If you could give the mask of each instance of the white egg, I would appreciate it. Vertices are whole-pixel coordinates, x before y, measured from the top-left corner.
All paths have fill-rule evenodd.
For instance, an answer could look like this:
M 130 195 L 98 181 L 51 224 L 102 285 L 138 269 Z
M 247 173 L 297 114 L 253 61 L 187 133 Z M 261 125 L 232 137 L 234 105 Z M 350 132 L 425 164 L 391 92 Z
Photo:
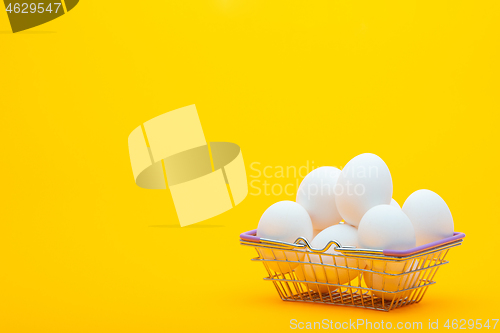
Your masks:
M 372 208 L 362 217 L 358 230 L 359 245 L 361 248 L 385 250 L 407 250 L 415 247 L 416 243 L 415 232 L 412 224 L 410 220 L 402 210 L 389 205 L 379 205 Z
M 395 207 L 401 209 L 400 205 L 393 199 L 391 199 L 390 205 Z
M 346 268 L 331 267 L 319 265 L 308 265 L 306 264 L 302 266 L 303 272 L 299 272 L 299 276 L 305 276 L 306 281 L 316 281 L 322 283 L 345 284 L 359 276 L 359 272 L 355 270 L 350 270 Z M 316 249 L 323 249 L 330 241 L 335 240 L 339 242 L 342 246 L 358 246 L 358 232 L 356 228 L 346 224 L 338 224 L 327 228 L 319 233 L 311 242 L 311 246 Z M 341 253 L 334 250 L 335 244 L 333 244 L 325 253 L 341 255 L 333 257 L 326 255 L 308 254 L 311 263 L 319 263 L 354 268 L 358 268 L 358 259 L 345 259 Z M 311 290 L 323 293 L 329 291 L 327 285 L 315 284 L 306 284 Z M 330 287 L 331 291 L 338 287 Z
M 338 224 L 342 219 L 337 209 L 335 201 L 335 187 L 339 176 L 341 172 L 338 168 L 325 166 L 315 169 L 308 174 L 301 183 L 297 192 L 296 201 L 307 210 L 312 221 L 313 227 L 316 233 L 330 226 Z
M 406 250 L 416 247 L 416 242 L 415 233 L 411 222 L 401 209 L 388 205 L 380 205 L 372 208 L 363 216 L 358 229 L 359 246 L 362 248 L 384 250 Z M 386 261 L 376 260 L 365 260 L 367 268 L 376 271 L 397 274 L 403 272 L 405 268 L 405 262 Z
M 367 153 L 356 156 L 350 160 L 342 171 L 337 181 L 336 194 L 336 203 L 339 213 L 347 223 L 357 227 L 365 213 L 374 206 L 385 204 L 390 205 L 393 191 L 392 179 L 389 169 L 383 160 L 376 155 Z
M 423 189 L 415 192 L 410 195 L 405 202 L 402 209 L 404 213 L 408 216 L 414 227 L 418 246 L 453 236 L 454 230 L 454 224 L 452 215 L 446 203 L 439 195 L 432 191 Z
M 397 291 L 414 287 L 416 286 L 419 278 L 419 272 L 411 273 L 400 276 L 394 276 L 363 272 L 363 278 L 368 288 L 376 289 L 373 291 L 374 295 L 383 298 L 388 301 L 391 301 L 395 298 L 403 298 L 409 296 L 412 291 L 397 292 Z M 385 272 L 396 274 L 404 271 L 406 272 L 417 269 L 418 265 L 418 260 L 411 260 L 403 263 L 404 268 L 397 273 L 388 271 Z M 388 292 L 386 294 L 382 291 Z
M 266 239 L 282 241 L 290 243 L 294 243 L 298 237 L 303 237 L 311 241 L 313 233 L 312 222 L 306 210 L 300 205 L 295 202 L 289 201 L 282 201 L 274 204 L 267 209 L 262 216 L 259 222 L 257 230 L 257 236 Z M 288 251 L 265 249 L 259 249 L 264 259 L 276 260 L 301 261 L 304 255 L 292 251 Z M 287 273 L 297 267 L 298 263 L 276 262 L 267 262 L 268 267 L 277 272 Z
M 324 248 L 330 241 L 334 240 L 340 243 L 343 247 L 347 246 L 351 246 L 358 247 L 358 230 L 354 227 L 344 223 L 343 223 L 329 227 L 322 231 L 312 240 L 311 245 L 313 248 L 318 249 Z M 324 253 L 337 254 L 341 253 L 334 250 L 335 244 Z

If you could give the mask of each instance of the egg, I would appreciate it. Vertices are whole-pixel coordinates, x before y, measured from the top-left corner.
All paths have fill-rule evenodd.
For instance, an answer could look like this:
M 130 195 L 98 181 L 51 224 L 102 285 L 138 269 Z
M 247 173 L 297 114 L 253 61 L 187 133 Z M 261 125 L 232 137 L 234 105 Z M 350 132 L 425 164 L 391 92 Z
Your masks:
M 391 199 L 390 205 L 397 208 L 401 209 L 400 205 L 393 199 Z
M 417 284 L 419 276 L 419 272 L 411 273 L 399 276 L 394 276 L 365 272 L 363 274 L 363 279 L 367 287 L 374 289 L 373 294 L 386 300 L 391 301 L 395 298 L 403 298 L 409 296 L 413 290 L 408 291 L 396 292 L 400 290 L 415 287 Z M 417 269 L 418 265 L 418 260 L 413 260 L 402 264 L 406 267 L 402 271 L 408 272 Z M 383 291 L 389 292 L 385 294 Z M 397 293 L 390 293 L 395 292 Z
M 406 250 L 416 247 L 416 242 L 415 233 L 410 219 L 404 214 L 402 210 L 390 205 L 380 205 L 372 208 L 363 216 L 358 229 L 359 246 L 362 248 L 384 250 Z M 374 260 L 365 260 L 367 269 L 394 274 L 398 274 L 404 271 L 405 267 L 405 262 Z
M 300 205 L 292 201 L 282 201 L 274 204 L 267 209 L 262 216 L 259 222 L 257 230 L 257 237 L 285 242 L 294 243 L 298 237 L 303 237 L 308 240 L 312 240 L 313 230 L 311 220 L 306 210 Z M 259 249 L 263 258 L 271 260 L 280 260 L 299 261 L 303 259 L 304 254 L 291 251 L 287 251 L 266 249 Z M 269 268 L 277 272 L 285 273 L 289 272 L 299 265 L 297 263 L 279 262 L 266 262 Z
M 340 222 L 342 218 L 337 209 L 335 201 L 335 187 L 339 176 L 341 172 L 338 168 L 326 166 L 315 169 L 306 176 L 300 185 L 296 197 L 296 202 L 303 206 L 309 214 L 313 225 L 314 233 L 317 234 L 322 230 Z
M 414 227 L 418 246 L 453 236 L 454 230 L 454 222 L 450 211 L 444 200 L 436 193 L 430 190 L 422 189 L 411 194 L 404 203 L 402 210 L 408 216 Z
M 389 205 L 391 202 L 393 191 L 392 177 L 386 164 L 381 158 L 373 154 L 367 153 L 356 156 L 348 162 L 338 178 L 335 196 L 335 201 L 339 212 L 345 222 L 357 227 L 365 213 L 374 206 L 385 204 Z
M 416 243 L 415 232 L 412 224 L 410 220 L 402 210 L 390 205 L 379 205 L 370 209 L 362 218 L 358 230 L 359 244 L 360 248 L 386 250 L 407 250 L 415 247 Z
M 307 281 L 316 281 L 322 283 L 345 284 L 359 276 L 359 272 L 355 270 L 350 270 L 346 268 L 331 267 L 319 265 L 310 265 L 304 264 L 302 268 L 303 272 L 299 271 L 299 275 L 303 275 Z M 327 228 L 319 233 L 311 242 L 311 246 L 316 249 L 323 249 L 330 241 L 335 240 L 339 242 L 342 246 L 358 246 L 358 232 L 356 228 L 346 224 L 338 224 Z M 358 259 L 345 259 L 341 253 L 334 250 L 335 244 L 333 244 L 325 253 L 341 255 L 336 257 L 314 254 L 308 254 L 311 263 L 320 263 L 353 268 L 358 268 Z M 325 285 L 307 283 L 309 289 L 323 293 L 328 292 L 328 287 Z M 338 287 L 330 287 L 331 291 Z

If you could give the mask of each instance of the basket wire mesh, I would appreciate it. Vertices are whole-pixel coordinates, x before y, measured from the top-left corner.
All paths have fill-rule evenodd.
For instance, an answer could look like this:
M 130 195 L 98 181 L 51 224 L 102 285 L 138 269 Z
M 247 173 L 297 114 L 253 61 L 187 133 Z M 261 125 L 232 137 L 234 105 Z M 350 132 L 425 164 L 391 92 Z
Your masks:
M 440 242 L 435 246 L 429 245 L 403 256 L 386 255 L 382 250 L 368 250 L 342 246 L 337 241 L 332 241 L 323 249 L 313 249 L 305 239 L 299 238 L 294 244 L 264 239 L 255 240 L 241 239 L 240 244 L 256 248 L 257 256 L 252 261 L 262 262 L 268 275 L 264 280 L 272 282 L 283 301 L 331 304 L 387 311 L 420 302 L 425 295 L 429 286 L 435 283 L 435 277 L 439 268 L 449 262 L 445 259 L 451 247 L 460 245 L 465 235 L 457 233 L 450 242 Z M 333 245 L 335 251 L 326 252 Z

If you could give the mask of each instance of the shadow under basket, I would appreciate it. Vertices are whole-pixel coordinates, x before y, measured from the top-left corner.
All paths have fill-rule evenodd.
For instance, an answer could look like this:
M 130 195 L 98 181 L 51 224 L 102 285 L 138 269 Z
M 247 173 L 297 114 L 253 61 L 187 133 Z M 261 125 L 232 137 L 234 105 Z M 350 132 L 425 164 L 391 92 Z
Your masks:
M 461 245 L 465 234 L 457 232 L 451 237 L 405 251 L 375 250 L 346 247 L 335 241 L 331 241 L 322 249 L 313 249 L 305 238 L 298 238 L 294 244 L 256 237 L 256 229 L 240 234 L 240 241 L 242 245 L 254 247 L 258 256 L 251 261 L 258 261 L 263 263 L 268 275 L 264 280 L 273 282 L 282 300 L 287 301 L 331 304 L 387 311 L 420 302 L 431 284 L 435 284 L 435 276 L 440 266 L 449 263 L 445 259 L 451 248 Z M 333 246 L 335 251 L 331 253 L 325 253 Z

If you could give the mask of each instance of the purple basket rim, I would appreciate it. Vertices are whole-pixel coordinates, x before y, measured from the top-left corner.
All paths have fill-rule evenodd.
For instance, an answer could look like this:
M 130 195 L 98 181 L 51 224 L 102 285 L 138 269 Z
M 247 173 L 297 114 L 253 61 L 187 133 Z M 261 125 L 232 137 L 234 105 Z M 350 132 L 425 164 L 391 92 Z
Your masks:
M 402 257 L 411 255 L 420 252 L 449 243 L 451 243 L 459 240 L 465 238 L 466 234 L 459 232 L 454 232 L 453 236 L 449 237 L 436 241 L 407 250 L 383 250 L 383 254 L 387 256 L 393 256 Z M 260 243 L 260 237 L 256 236 L 257 230 L 255 229 L 240 234 L 240 239 L 246 241 L 251 242 Z
M 428 243 L 411 249 L 405 250 L 383 250 L 383 254 L 389 256 L 406 256 L 410 255 L 430 249 L 436 247 L 446 244 L 454 242 L 459 240 L 465 238 L 466 234 L 458 232 L 454 232 L 453 236 L 448 237 L 440 240 Z

